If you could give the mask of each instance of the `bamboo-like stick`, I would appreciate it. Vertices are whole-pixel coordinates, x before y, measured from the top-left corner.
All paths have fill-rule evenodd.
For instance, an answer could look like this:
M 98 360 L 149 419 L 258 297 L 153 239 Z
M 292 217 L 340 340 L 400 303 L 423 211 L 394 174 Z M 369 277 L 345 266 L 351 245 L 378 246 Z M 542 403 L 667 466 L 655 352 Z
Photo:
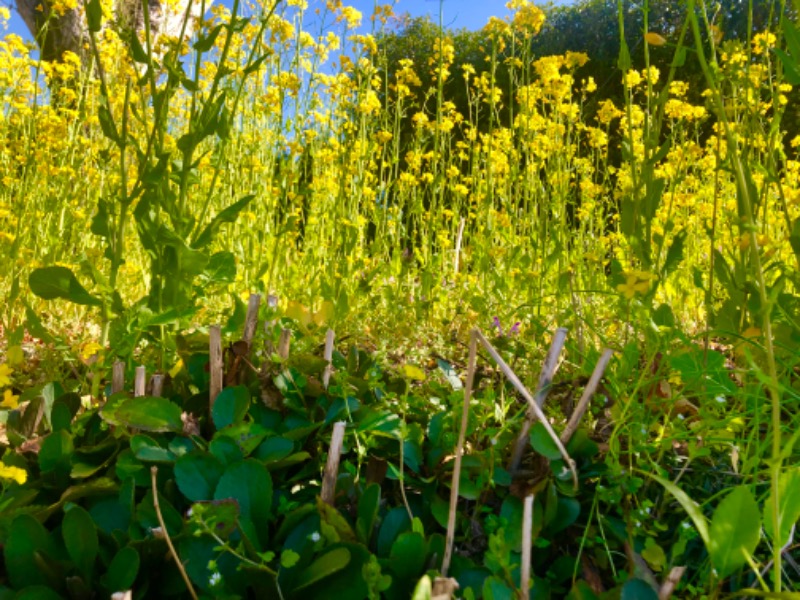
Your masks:
M 462 217 L 460 220 L 456 240 L 454 258 L 454 275 L 458 274 L 460 266 L 460 259 L 464 228 L 465 228 L 465 218 Z
M 323 387 L 327 390 L 333 369 L 332 362 L 332 358 L 334 347 L 335 333 L 332 329 L 328 329 L 326 333 L 326 338 L 324 352 L 324 359 L 327 363 L 323 373 Z
M 606 368 L 613 354 L 612 349 L 605 349 L 597 363 L 580 399 L 561 436 L 561 441 L 566 445 L 578 427 L 591 399 L 595 392 Z
M 288 359 L 290 352 L 291 330 L 287 329 L 283 329 L 280 336 L 279 341 L 277 352 L 280 358 L 284 361 Z
M 566 328 L 557 328 L 554 333 L 551 345 L 545 358 L 534 395 L 534 399 L 540 408 L 542 408 L 550 389 L 551 384 L 559 365 L 558 359 L 563 349 L 568 331 Z M 536 415 L 530 409 L 519 434 L 514 447 L 508 470 L 512 475 L 517 472 L 524 453 L 529 443 L 528 436 Z
M 209 410 L 213 409 L 216 398 L 223 388 L 223 375 L 224 375 L 221 338 L 221 329 L 219 325 L 209 327 L 209 353 L 210 387 Z
M 519 595 L 521 600 L 527 600 L 529 597 L 532 539 L 533 523 L 533 509 L 534 495 L 530 494 L 524 499 L 522 534 L 522 550 L 521 563 L 520 586 Z
M 658 594 L 659 600 L 669 600 L 677 585 L 683 576 L 686 570 L 686 566 L 677 566 L 672 568 L 667 577 L 660 587 Z
M 506 377 L 523 397 L 528 403 L 535 416 L 540 420 L 562 456 L 572 475 L 574 487 L 577 489 L 578 485 L 578 479 L 574 461 L 570 457 L 566 449 L 539 406 L 533 397 L 510 367 L 505 362 L 497 351 L 478 329 L 473 329 L 477 339 L 498 365 Z
M 323 479 L 321 497 L 324 502 L 332 506 L 334 505 L 335 491 L 340 459 L 344 438 L 346 421 L 340 421 L 334 424 L 328 456 Z
M 111 393 L 113 394 L 121 392 L 124 390 L 125 364 L 123 361 L 116 361 L 113 363 L 112 374 L 112 380 Z
M 261 298 L 261 294 L 252 294 L 249 299 L 242 340 L 248 344 L 248 354 L 254 337 L 258 320 L 258 314 Z
M 163 393 L 164 374 L 157 374 L 152 375 L 151 382 L 151 395 L 154 397 L 161 397 Z
M 135 370 L 134 393 L 134 397 L 141 397 L 146 395 L 146 368 L 143 366 L 138 366 Z
M 479 333 L 477 329 L 473 329 L 470 337 L 467 379 L 465 388 L 458 442 L 455 451 L 455 457 L 451 487 L 448 521 L 445 545 L 445 551 L 441 569 L 442 577 L 446 579 L 452 555 L 455 533 L 456 514 L 459 489 L 462 456 L 468 421 L 468 417 L 477 359 L 477 337 Z

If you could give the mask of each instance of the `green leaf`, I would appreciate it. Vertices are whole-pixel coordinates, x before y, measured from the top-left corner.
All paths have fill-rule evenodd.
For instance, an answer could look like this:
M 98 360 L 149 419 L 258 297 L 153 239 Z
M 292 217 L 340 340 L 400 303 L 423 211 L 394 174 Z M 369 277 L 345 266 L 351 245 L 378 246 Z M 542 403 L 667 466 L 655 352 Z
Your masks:
M 91 294 L 83 287 L 69 268 L 59 266 L 37 268 L 29 275 L 29 284 L 32 292 L 36 295 L 47 300 L 59 298 L 66 299 L 76 304 L 94 306 L 102 306 L 101 300 Z
M 358 514 L 356 524 L 356 533 L 359 541 L 368 547 L 374 529 L 380 504 L 381 488 L 377 483 L 372 483 L 367 486 L 358 503 Z
M 110 564 L 106 573 L 101 579 L 107 589 L 118 591 L 130 589 L 134 583 L 140 567 L 140 558 L 138 552 L 133 548 L 126 546 L 119 550 L 115 555 Z
M 412 600 L 431 600 L 432 596 L 432 583 L 430 577 L 426 574 L 420 579 L 415 587 L 412 597 Z
M 113 419 L 119 424 L 144 431 L 155 432 L 182 432 L 183 424 L 181 418 L 181 407 L 166 399 L 146 396 L 128 399 L 113 411 Z
M 300 590 L 312 585 L 344 569 L 349 563 L 351 559 L 350 551 L 344 547 L 337 547 L 327 552 L 318 558 L 302 572 L 298 579 L 301 583 L 294 591 L 295 593 Z
M 222 251 L 216 253 L 211 256 L 206 267 L 201 275 L 201 281 L 206 285 L 216 285 L 233 283 L 236 276 L 236 261 L 233 253 L 226 251 Z
M 62 524 L 62 534 L 67 552 L 70 558 L 87 581 L 91 579 L 94 564 L 98 553 L 99 545 L 97 531 L 93 519 L 85 509 L 78 505 L 73 505 L 66 512 Z
M 216 40 L 222 29 L 223 25 L 219 24 L 206 34 L 199 37 L 197 41 L 193 44 L 193 48 L 197 51 L 201 53 L 209 51 L 213 47 Z
M 120 138 L 108 107 L 103 102 L 98 108 L 98 117 L 103 134 L 110 140 L 118 146 L 120 143 Z
M 687 236 L 686 232 L 683 231 L 674 236 L 673 240 L 668 250 L 662 269 L 663 276 L 666 276 L 673 272 L 679 265 L 683 258 L 685 240 Z
M 130 447 L 137 459 L 144 462 L 152 462 L 169 463 L 174 462 L 176 458 L 174 454 L 168 450 L 162 447 L 151 437 L 141 434 L 137 434 L 132 437 L 130 441 Z
M 424 536 L 416 532 L 407 532 L 400 535 L 393 544 L 390 553 L 389 569 L 397 576 L 394 582 L 405 582 L 416 581 L 421 576 L 425 566 L 426 552 Z
M 254 457 L 265 463 L 273 462 L 281 460 L 290 455 L 294 449 L 294 444 L 292 441 L 282 437 L 272 437 L 262 442 L 256 451 Z
M 437 359 L 437 366 L 442 372 L 452 388 L 457 391 L 463 389 L 463 384 L 451 364 L 441 359 Z
M 15 518 L 11 525 L 3 548 L 5 563 L 5 573 L 13 588 L 19 589 L 32 585 L 43 583 L 47 574 L 41 570 L 41 565 L 56 556 L 56 547 L 43 525 L 29 514 L 22 514 Z
M 250 403 L 250 394 L 246 386 L 236 386 L 224 388 L 215 399 L 212 411 L 212 419 L 217 430 L 220 430 L 232 424 L 241 422 L 247 413 Z
M 102 8 L 100 0 L 89 0 L 86 4 L 86 10 L 85 8 L 88 31 L 92 32 L 100 32 L 102 25 Z
M 658 595 L 654 589 L 646 582 L 640 579 L 629 579 L 622 588 L 621 600 L 658 600 Z
M 537 422 L 532 426 L 529 437 L 531 445 L 534 450 L 546 458 L 553 460 L 561 458 L 561 454 L 558 448 L 544 426 L 541 422 Z
M 790 237 L 790 243 L 793 250 L 795 254 L 800 261 L 800 217 L 794 221 L 791 232 Z
M 42 473 L 48 473 L 56 470 L 60 470 L 69 473 L 71 466 L 71 461 L 74 448 L 72 437 L 68 432 L 62 430 L 49 434 L 42 443 L 38 456 L 40 468 Z
M 281 554 L 280 561 L 281 567 L 287 569 L 291 568 L 296 565 L 300 558 L 299 554 L 293 550 L 289 549 L 285 549 Z
M 216 215 L 214 218 L 206 227 L 192 244 L 194 248 L 202 248 L 211 243 L 222 225 L 225 223 L 231 223 L 235 222 L 239 214 L 255 197 L 255 195 L 248 195 L 229 206 Z
M 711 560 L 720 578 L 726 578 L 746 563 L 746 556 L 752 554 L 759 542 L 761 523 L 759 507 L 748 486 L 741 485 L 734 488 L 717 507 L 712 518 L 707 546 Z
M 194 502 L 210 500 L 214 497 L 214 492 L 224 471 L 223 464 L 213 455 L 199 451 L 183 455 L 177 459 L 174 469 L 174 474 L 178 487 L 185 497 Z
M 271 476 L 265 467 L 260 463 L 252 459 L 247 459 L 229 465 L 222 476 L 215 491 L 214 498 L 220 500 L 231 498 L 235 499 L 239 504 L 241 517 L 249 519 L 260 536 L 266 536 L 268 531 L 273 495 L 273 488 Z
M 566 597 L 566 600 L 597 600 L 598 596 L 594 592 L 587 582 L 580 580 L 575 583 Z
M 708 548 L 709 542 L 709 533 L 708 522 L 697 504 L 681 489 L 670 481 L 651 473 L 643 472 L 641 473 L 657 482 L 668 492 L 674 497 L 691 518 L 701 538 Z
M 782 547 L 788 542 L 792 528 L 800 518 L 800 468 L 792 468 L 780 474 L 778 490 L 778 495 L 780 523 L 780 535 L 776 536 L 774 529 L 774 513 L 775 507 L 773 489 L 765 502 L 764 511 L 764 527 L 766 532 L 777 546 Z

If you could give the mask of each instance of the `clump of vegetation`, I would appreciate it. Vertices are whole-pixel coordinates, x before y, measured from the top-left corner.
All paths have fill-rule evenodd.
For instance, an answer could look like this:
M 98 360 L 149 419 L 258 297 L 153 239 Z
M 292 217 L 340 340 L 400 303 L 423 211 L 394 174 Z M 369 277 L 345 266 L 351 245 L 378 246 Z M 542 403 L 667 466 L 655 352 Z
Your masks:
M 0 413 L 5 421 L 0 481 L 1 596 L 79 598 L 133 589 L 134 596 L 430 598 L 444 573 L 456 580 L 463 598 L 506 598 L 521 592 L 533 598 L 787 596 L 798 578 L 794 527 L 800 515 L 797 439 L 800 240 L 800 137 L 792 101 L 800 84 L 798 6 L 753 2 L 748 19 L 692 1 L 676 10 L 615 9 L 615 61 L 594 72 L 590 52 L 543 53 L 548 15 L 526 0 L 511 0 L 508 19 L 493 18 L 480 33 L 452 32 L 418 20 L 396 30 L 391 6 L 376 5 L 369 34 L 358 11 L 333 0 L 313 12 L 300 0 L 245 4 L 237 0 L 193 24 L 187 9 L 185 38 L 120 28 L 101 2 L 51 8 L 86 12 L 87 56 L 66 52 L 54 63 L 31 60 L 31 47 L 13 34 L 0 41 L 0 295 Z M 530 419 L 522 381 L 532 390 L 560 327 L 569 331 L 561 370 L 538 390 L 548 420 Z M 160 374 L 154 389 L 126 388 L 138 364 Z M 341 454 L 328 446 L 339 421 L 345 423 Z M 607 348 L 614 351 L 602 377 L 589 377 Z M 244 304 L 255 293 L 269 299 L 257 315 Z M 467 354 L 478 328 L 492 344 Z M 218 365 L 215 323 L 221 323 L 224 369 Z M 552 23 L 570 24 L 568 9 L 551 9 Z M 511 385 L 497 365 L 519 375 Z M 604 7 L 586 0 L 587 15 Z

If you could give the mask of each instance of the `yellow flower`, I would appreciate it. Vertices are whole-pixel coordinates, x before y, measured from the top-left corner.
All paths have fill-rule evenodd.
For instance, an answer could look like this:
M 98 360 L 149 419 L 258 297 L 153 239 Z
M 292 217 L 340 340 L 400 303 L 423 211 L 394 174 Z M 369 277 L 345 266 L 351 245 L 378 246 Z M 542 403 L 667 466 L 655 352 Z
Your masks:
M 2 401 L 0 401 L 0 408 L 17 409 L 19 396 L 13 394 L 12 390 L 8 387 L 4 392 Z
M 25 483 L 27 479 L 27 472 L 23 469 L 16 467 L 7 465 L 0 463 L 0 479 L 4 479 L 14 481 L 21 485 Z
M 404 377 L 410 380 L 424 381 L 426 377 L 425 372 L 420 368 L 414 365 L 410 364 L 405 364 L 402 368 L 402 372 Z
M 5 386 L 10 385 L 11 381 L 10 377 L 9 377 L 14 370 L 5 363 L 0 364 L 0 386 Z
M 626 299 L 631 299 L 637 294 L 644 295 L 649 289 L 652 280 L 656 279 L 656 276 L 643 271 L 634 271 L 625 274 L 626 282 L 618 285 L 616 289 L 624 294 Z

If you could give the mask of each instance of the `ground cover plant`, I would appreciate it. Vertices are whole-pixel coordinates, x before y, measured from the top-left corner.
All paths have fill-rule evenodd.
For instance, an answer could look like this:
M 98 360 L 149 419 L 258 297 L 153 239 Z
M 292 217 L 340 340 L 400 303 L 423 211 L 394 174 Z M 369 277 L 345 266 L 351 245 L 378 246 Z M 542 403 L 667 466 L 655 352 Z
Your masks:
M 726 8 L 690 0 L 652 23 L 648 1 L 614 5 L 617 95 L 591 75 L 592 56 L 575 50 L 555 55 L 533 52 L 547 13 L 525 0 L 509 1 L 510 18 L 494 18 L 476 35 L 394 17 L 390 5 L 376 4 L 369 29 L 361 12 L 334 0 L 310 6 L 302 0 L 211 5 L 181 39 L 124 29 L 104 1 L 48 6 L 53 16 L 82 10 L 87 22 L 86 53 L 48 62 L 33 59 L 32 46 L 10 33 L 0 43 L 0 332 L 0 414 L 4 420 L 0 469 L 0 595 L 5 598 L 81 598 L 131 590 L 133 597 L 429 598 L 445 574 L 460 586 L 444 594 L 467 598 L 798 597 L 800 572 L 795 526 L 800 514 L 798 453 L 800 213 L 800 165 L 795 86 L 800 85 L 798 4 L 751 1 L 744 33 L 726 32 Z M 559 448 L 542 420 L 530 419 L 523 386 L 536 391 L 535 396 L 566 448 Z M 564 344 L 554 377 L 539 379 L 551 346 Z M 139 366 L 159 375 L 146 391 L 134 375 Z M 247 319 L 250 294 L 261 294 L 260 310 Z M 330 441 L 342 421 L 341 455 Z

